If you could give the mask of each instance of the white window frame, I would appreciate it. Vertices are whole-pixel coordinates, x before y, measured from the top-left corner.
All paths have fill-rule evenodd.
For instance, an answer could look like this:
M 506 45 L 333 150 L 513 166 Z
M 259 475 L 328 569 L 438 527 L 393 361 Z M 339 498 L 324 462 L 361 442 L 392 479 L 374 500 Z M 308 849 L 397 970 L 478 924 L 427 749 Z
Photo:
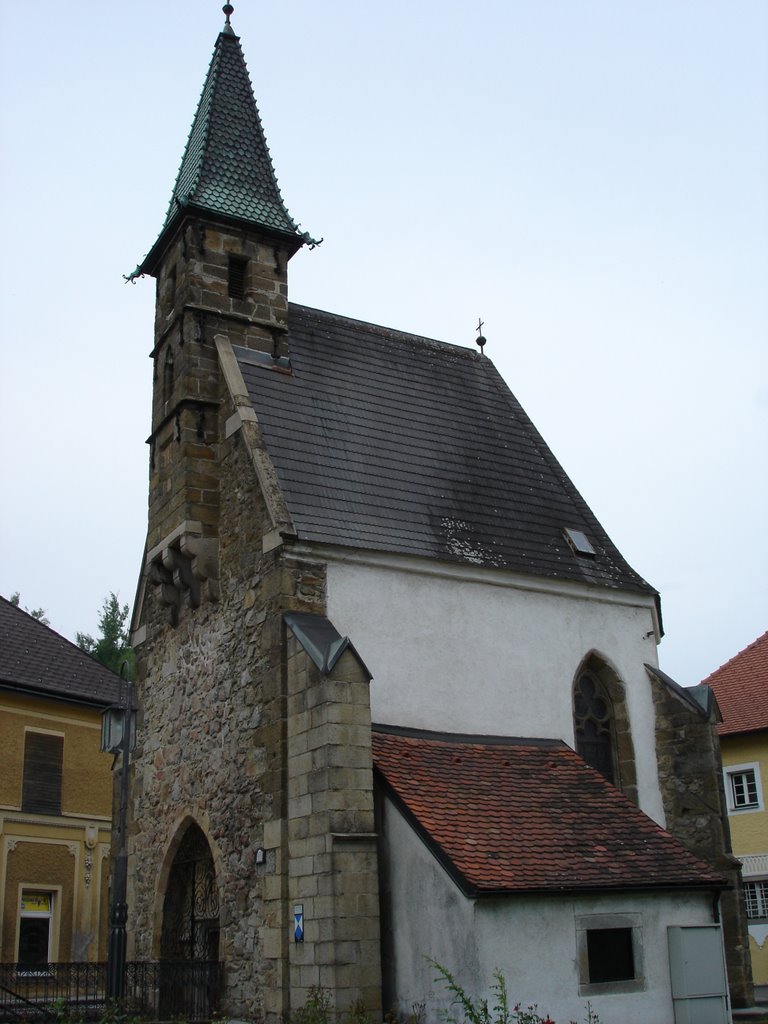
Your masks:
M 40 884 L 25 882 L 19 885 L 18 889 L 17 906 L 18 910 L 15 949 L 16 962 L 18 963 L 19 947 L 21 936 L 21 925 L 22 919 L 47 919 L 49 922 L 47 959 L 49 963 L 55 962 L 58 954 L 59 922 L 62 889 L 61 885 Z M 50 901 L 48 911 L 22 911 L 21 906 L 24 893 L 36 893 L 47 895 Z M 33 975 L 47 973 L 41 968 L 30 966 L 18 968 L 18 973 L 24 975 Z
M 727 806 L 729 814 L 740 814 L 764 811 L 764 805 L 763 792 L 759 762 L 753 762 L 723 766 L 723 777 Z M 757 797 L 757 803 L 745 805 L 735 803 L 733 783 L 733 778 L 751 771 L 754 775 Z
M 747 901 L 746 894 L 748 885 L 761 887 L 762 891 L 757 897 L 757 901 L 758 908 L 762 909 L 764 913 L 753 916 L 747 915 L 747 924 L 765 924 L 768 920 L 768 878 L 749 877 L 743 879 L 743 883 L 745 895 L 745 909 L 746 911 Z

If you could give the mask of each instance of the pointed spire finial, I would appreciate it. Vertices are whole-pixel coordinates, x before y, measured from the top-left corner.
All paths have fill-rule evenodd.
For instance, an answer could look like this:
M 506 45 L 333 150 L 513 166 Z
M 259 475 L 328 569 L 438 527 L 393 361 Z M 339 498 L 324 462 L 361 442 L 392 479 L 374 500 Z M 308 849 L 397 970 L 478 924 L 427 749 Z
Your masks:
M 231 29 L 230 18 L 234 10 L 232 4 L 228 3 L 223 6 L 222 10 L 225 14 L 226 18 L 226 27 Z
M 481 332 L 484 325 L 483 321 L 478 317 L 478 324 L 476 329 L 478 333 L 478 336 L 475 340 L 480 349 L 480 354 L 482 357 L 483 353 L 484 347 L 486 343 L 486 339 Z

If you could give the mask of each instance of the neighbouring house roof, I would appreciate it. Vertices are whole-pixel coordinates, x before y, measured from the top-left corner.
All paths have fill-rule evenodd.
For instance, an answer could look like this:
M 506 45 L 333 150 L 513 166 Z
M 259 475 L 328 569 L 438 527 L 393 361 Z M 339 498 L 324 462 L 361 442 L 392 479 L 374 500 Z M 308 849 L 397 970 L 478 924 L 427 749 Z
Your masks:
M 308 235 L 302 234 L 288 212 L 281 196 L 239 40 L 228 23 L 218 37 L 180 167 L 161 235 L 135 273 L 153 272 L 170 231 L 185 212 L 197 212 L 246 223 L 277 235 L 295 239 L 297 249 L 304 242 L 315 243 Z
M 121 680 L 118 676 L 75 645 L 4 598 L 0 597 L 0 689 L 11 690 L 31 695 L 102 707 L 117 703 L 120 699 Z
M 291 374 L 273 372 L 262 359 L 239 347 L 235 351 L 299 539 L 446 560 L 653 594 L 654 590 L 624 560 L 489 359 L 476 351 L 291 304 L 288 313 Z M 595 550 L 594 558 L 575 553 L 564 535 L 565 527 L 584 532 Z
M 701 684 L 710 686 L 714 692 L 724 720 L 717 728 L 720 736 L 759 731 L 768 729 L 768 631 L 703 680 Z
M 476 896 L 499 894 L 552 893 L 625 889 L 710 888 L 724 885 L 724 879 L 656 824 L 561 741 L 454 736 L 375 726 L 373 740 L 374 764 L 388 794 L 466 894 Z

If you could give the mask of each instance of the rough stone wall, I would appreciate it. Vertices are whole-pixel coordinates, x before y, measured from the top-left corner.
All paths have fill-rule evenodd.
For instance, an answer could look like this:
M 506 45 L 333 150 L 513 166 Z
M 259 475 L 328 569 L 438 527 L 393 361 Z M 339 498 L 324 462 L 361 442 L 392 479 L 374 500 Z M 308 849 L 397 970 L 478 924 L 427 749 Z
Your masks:
M 719 745 L 714 718 L 689 706 L 659 679 L 652 677 L 651 682 L 656 715 L 656 740 L 659 780 L 663 798 L 667 830 L 694 853 L 715 867 L 728 881 L 729 887 L 721 895 L 720 908 L 732 1005 L 736 1008 L 753 1005 L 752 975 L 739 862 L 733 857 L 724 796 Z
M 274 964 L 258 956 L 258 936 L 263 923 L 263 889 L 270 865 L 255 866 L 255 851 L 264 844 L 264 823 L 281 816 L 284 753 L 281 740 L 282 612 L 286 609 L 315 610 L 324 608 L 324 568 L 285 563 L 280 551 L 261 553 L 267 516 L 242 439 L 238 434 L 221 443 L 220 601 L 205 601 L 197 608 L 182 607 L 177 626 L 173 626 L 158 587 L 147 586 L 141 624 L 147 628 L 146 640 L 137 649 L 137 696 L 140 708 L 133 773 L 130 839 L 130 936 L 133 956 L 148 958 L 159 956 L 163 892 L 182 824 L 194 819 L 206 834 L 213 852 L 220 895 L 221 956 L 227 963 L 228 1013 L 262 1018 L 262 995 L 275 985 Z

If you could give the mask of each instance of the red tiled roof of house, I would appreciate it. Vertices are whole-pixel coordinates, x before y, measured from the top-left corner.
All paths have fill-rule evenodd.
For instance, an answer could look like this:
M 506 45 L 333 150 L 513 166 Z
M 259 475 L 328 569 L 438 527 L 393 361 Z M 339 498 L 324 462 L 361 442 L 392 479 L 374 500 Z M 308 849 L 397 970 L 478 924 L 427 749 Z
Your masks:
M 745 733 L 768 729 L 768 631 L 703 680 L 703 684 L 709 685 L 713 689 L 724 721 L 718 727 L 718 734 L 723 735 Z
M 651 820 L 562 741 L 452 736 L 375 726 L 373 740 L 374 762 L 386 791 L 465 893 L 469 895 L 722 886 L 723 879 Z

